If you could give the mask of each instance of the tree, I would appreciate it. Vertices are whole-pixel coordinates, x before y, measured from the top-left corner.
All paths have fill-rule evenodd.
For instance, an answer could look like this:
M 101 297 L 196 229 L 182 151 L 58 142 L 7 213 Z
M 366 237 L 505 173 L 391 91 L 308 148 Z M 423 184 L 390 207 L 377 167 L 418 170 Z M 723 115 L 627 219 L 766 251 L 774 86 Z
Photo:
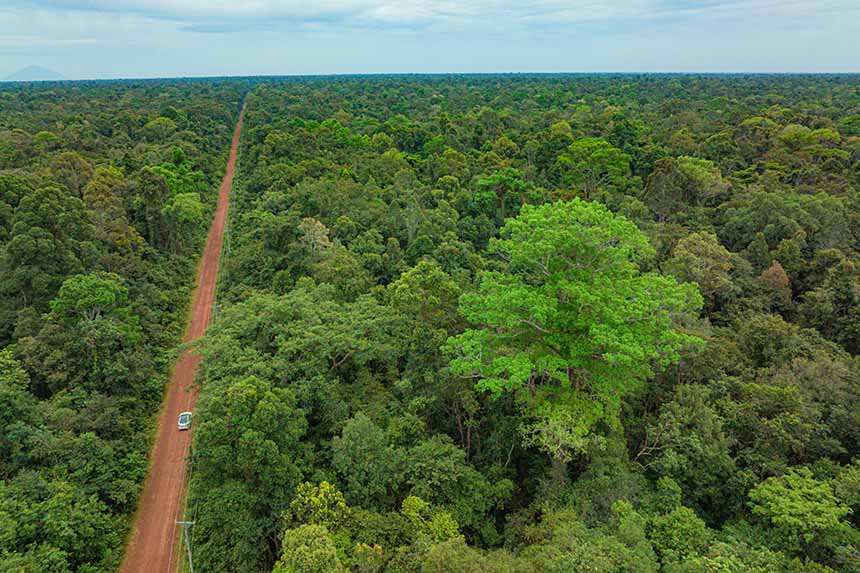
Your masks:
M 618 527 L 589 528 L 570 511 L 558 510 L 544 513 L 537 532 L 539 541 L 525 548 L 521 555 L 537 571 L 549 573 L 565 573 L 573 571 L 587 571 L 597 573 L 610 573 L 620 571 L 634 571 L 644 573 L 656 573 L 660 569 L 653 550 L 647 540 L 635 541 L 631 537 L 644 538 L 644 528 L 634 520 L 619 514 Z M 627 508 L 615 507 L 624 513 Z M 621 528 L 628 530 L 622 534 Z
M 418 496 L 410 495 L 402 502 L 401 513 L 411 524 L 417 536 L 434 542 L 441 542 L 459 537 L 459 525 L 448 512 L 433 507 Z
M 57 295 L 51 302 L 51 308 L 65 321 L 75 324 L 81 320 L 94 321 L 102 318 L 115 316 L 121 319 L 126 319 L 131 309 L 127 306 L 128 298 L 128 290 L 121 285 L 121 279 L 116 275 L 105 273 L 103 274 L 77 275 L 69 277 L 62 285 Z
M 164 208 L 170 196 L 170 189 L 163 177 L 150 167 L 141 170 L 138 174 L 134 202 L 138 215 L 136 223 L 146 229 L 145 235 L 149 244 L 157 248 L 163 247 L 166 243 L 167 236 L 164 212 Z
M 60 140 L 53 132 L 44 130 L 37 133 L 33 138 L 33 144 L 40 154 L 46 154 L 59 148 L 61 144 Z
M 707 547 L 709 532 L 704 522 L 698 517 L 694 511 L 686 507 L 680 506 L 666 514 L 658 516 L 652 521 L 649 536 L 658 554 L 663 562 L 681 561 L 689 557 L 695 556 Z
M 834 496 L 831 484 L 814 479 L 811 471 L 806 468 L 791 469 L 783 476 L 769 478 L 752 489 L 749 494 L 749 504 L 752 514 L 773 528 L 784 548 L 791 552 L 803 552 L 824 535 L 840 527 L 843 523 L 842 518 L 849 514 L 851 510 Z
M 486 514 L 495 507 L 504 505 L 512 493 L 513 485 L 508 479 L 500 479 L 493 483 L 466 461 L 465 451 L 455 446 L 446 435 L 436 435 L 409 449 L 404 460 L 404 480 L 410 494 L 447 509 L 459 525 L 481 535 L 492 538 L 496 531 L 484 527 Z
M 272 573 L 340 573 L 344 571 L 328 531 L 324 526 L 314 525 L 303 525 L 294 529 L 288 529 L 284 534 L 282 541 L 282 551 L 281 558 L 275 565 Z
M 195 170 L 191 164 L 184 160 L 184 151 L 180 148 L 174 147 L 171 154 L 172 162 L 150 167 L 152 171 L 163 178 L 170 190 L 171 196 L 190 193 L 201 194 L 208 190 L 205 176 L 203 172 Z
M 518 208 L 522 200 L 520 196 L 527 188 L 521 172 L 516 169 L 508 167 L 488 176 L 478 178 L 476 182 L 477 190 L 474 199 L 477 205 L 488 204 L 494 207 L 490 215 L 497 216 L 499 222 L 503 222 L 507 217 L 509 204 L 515 209 Z
M 28 180 L 21 176 L 9 173 L 0 174 L 0 242 L 4 242 L 8 240 L 12 225 L 14 212 L 21 198 L 33 191 L 33 186 Z
M 345 424 L 341 436 L 332 439 L 332 465 L 346 485 L 345 490 L 347 499 L 353 504 L 382 510 L 391 504 L 391 490 L 401 478 L 402 453 L 389 446 L 387 434 L 363 413 L 359 412 Z
M 296 383 L 302 381 L 324 378 L 355 366 L 363 366 L 372 362 L 385 363 L 399 355 L 399 334 L 401 319 L 387 306 L 381 305 L 372 296 L 364 295 L 351 304 L 337 301 L 336 291 L 329 285 L 315 286 L 306 279 L 284 296 L 258 295 L 227 309 L 223 320 L 213 327 L 204 346 L 204 355 L 209 356 L 240 353 L 242 361 L 230 364 L 215 360 L 207 375 L 214 378 L 229 380 L 248 363 L 275 370 L 279 379 Z M 252 343 L 265 340 L 265 344 Z
M 729 542 L 713 541 L 701 555 L 690 555 L 682 560 L 665 564 L 663 570 L 667 573 L 827 573 L 834 572 L 831 568 L 808 561 L 802 562 L 796 559 L 792 559 L 781 552 L 762 547 L 757 543 L 753 546 L 741 540 L 733 539 Z
M 294 524 L 308 524 L 322 526 L 334 532 L 341 528 L 349 516 L 349 508 L 342 493 L 334 486 L 328 482 L 324 481 L 317 486 L 306 482 L 300 483 L 296 488 L 293 499 L 285 516 L 287 523 Z
M 505 270 L 483 273 L 476 292 L 462 295 L 459 310 L 476 327 L 448 340 L 448 350 L 452 353 L 451 370 L 458 375 L 472 377 L 479 389 L 489 392 L 494 398 L 513 393 L 523 410 L 522 432 L 527 440 L 563 463 L 582 447 L 598 421 L 615 421 L 621 397 L 646 380 L 657 370 L 679 360 L 682 349 L 700 344 L 698 339 L 680 329 L 678 321 L 700 309 L 703 300 L 693 285 L 679 285 L 674 278 L 639 271 L 655 254 L 644 235 L 631 222 L 598 204 L 575 201 L 524 207 L 519 217 L 508 221 L 489 248 L 506 262 Z
M 300 242 L 312 257 L 319 255 L 331 247 L 331 242 L 329 238 L 329 230 L 324 224 L 314 218 L 305 217 L 298 226 L 298 230 L 300 234 Z
M 199 478 L 210 483 L 229 477 L 240 479 L 256 488 L 261 502 L 272 505 L 283 503 L 287 492 L 291 490 L 299 473 L 294 457 L 300 436 L 305 432 L 307 425 L 302 411 L 297 408 L 293 392 L 285 388 L 275 388 L 269 383 L 254 376 L 231 383 L 220 396 L 214 396 L 206 403 L 205 414 L 197 424 L 196 447 L 197 455 L 208 458 L 211 473 L 198 473 Z
M 130 222 L 123 204 L 122 196 L 127 186 L 121 172 L 114 167 L 98 167 L 92 178 L 83 190 L 83 195 L 89 217 L 95 230 L 96 238 L 106 243 L 109 247 L 123 254 L 138 250 L 142 245 L 144 241 Z
M 196 234 L 202 229 L 204 220 L 203 207 L 198 194 L 193 193 L 182 193 L 175 195 L 163 210 L 169 234 L 168 241 L 175 253 L 182 253 L 184 249 L 191 245 Z
M 768 289 L 772 293 L 775 300 L 775 306 L 780 309 L 784 309 L 791 303 L 792 297 L 791 282 L 783 267 L 778 260 L 774 259 L 770 266 L 759 275 L 758 281 Z
M 668 157 L 657 161 L 646 185 L 644 200 L 661 221 L 665 220 L 681 206 L 685 207 L 702 205 L 706 200 L 717 197 L 729 190 L 729 183 L 723 179 L 719 169 L 711 161 L 693 157 L 684 156 L 676 158 Z
M 318 256 L 318 260 L 311 265 L 311 274 L 318 282 L 332 285 L 338 292 L 337 300 L 348 301 L 353 301 L 359 296 L 366 293 L 374 283 L 371 276 L 358 259 L 349 250 L 338 244 L 321 252 Z
M 599 138 L 588 137 L 579 139 L 570 144 L 565 151 L 558 157 L 558 162 L 566 172 L 565 182 L 582 187 L 586 200 L 601 186 L 628 173 L 630 165 L 631 157 L 608 142 Z
M 53 161 L 51 165 L 51 170 L 56 181 L 67 188 L 73 195 L 79 198 L 83 197 L 83 190 L 93 176 L 93 169 L 90 163 L 78 154 L 74 152 L 62 152 Z
M 860 115 L 854 115 L 843 118 L 838 124 L 839 133 L 846 137 L 860 137 Z
M 143 334 L 139 319 L 129 304 L 128 292 L 117 275 L 106 273 L 73 275 L 64 281 L 56 296 L 50 303 L 52 311 L 35 338 L 21 340 L 21 353 L 38 386 L 43 392 L 54 393 L 67 388 L 82 387 L 112 394 L 127 390 L 148 375 L 148 362 L 135 352 Z
M 805 324 L 816 328 L 825 336 L 842 344 L 845 349 L 855 354 L 860 352 L 860 271 L 854 261 L 844 259 L 829 269 L 824 283 L 818 288 L 805 293 L 803 301 L 798 310 Z
M 707 388 L 699 385 L 681 385 L 676 389 L 674 399 L 663 404 L 655 422 L 646 428 L 646 438 L 636 457 L 636 461 L 648 468 L 680 485 L 688 505 L 710 513 L 717 520 L 733 514 L 740 502 L 733 479 L 737 471 L 731 452 L 733 441 L 724 428 L 725 422 L 710 403 L 710 394 Z
M 307 426 L 303 411 L 298 408 L 292 389 L 274 387 L 267 381 L 250 376 L 231 383 L 218 392 L 210 394 L 200 407 L 201 414 L 196 424 L 194 457 L 206 461 L 195 467 L 195 490 L 203 493 L 202 498 L 210 502 L 200 508 L 200 520 L 210 524 L 219 517 L 217 507 L 204 492 L 229 486 L 231 513 L 235 520 L 228 529 L 242 532 L 245 546 L 272 547 L 280 527 L 278 518 L 288 507 L 291 493 L 302 477 L 298 462 L 300 437 L 305 433 Z M 238 564 L 241 570 L 250 570 L 257 566 L 246 561 L 251 557 L 245 555 L 238 559 L 227 554 L 220 558 L 212 558 L 210 570 L 223 570 L 230 563 Z M 202 530 L 202 538 L 215 540 L 219 538 Z M 223 532 L 222 528 L 209 525 L 210 531 Z
M 458 322 L 456 308 L 461 289 L 449 274 L 445 272 L 435 260 L 421 260 L 387 287 L 392 306 L 409 320 L 412 332 L 407 336 L 410 341 L 410 358 L 428 360 L 437 358 L 441 347 Z
M 3 253 L 5 259 L 0 267 L 0 289 L 15 299 L 17 308 L 33 305 L 44 310 L 65 277 L 69 274 L 82 271 L 93 246 L 91 242 L 93 231 L 81 200 L 57 187 L 43 187 L 21 198 L 14 214 L 10 238 Z
M 158 117 L 146 123 L 143 129 L 143 136 L 149 141 L 155 143 L 165 143 L 168 139 L 176 130 L 176 124 L 172 119 L 164 117 Z
M 47 542 L 68 555 L 70 563 L 74 568 L 87 563 L 97 563 L 108 557 L 108 552 L 117 543 L 119 536 L 115 525 L 109 517 L 108 509 L 94 496 L 89 496 L 71 483 L 56 481 L 49 485 L 50 497 L 40 504 L 36 510 L 40 515 L 40 521 L 37 525 L 37 538 Z
M 482 573 L 486 572 L 501 573 L 536 573 L 537 571 L 531 563 L 505 550 L 497 550 L 486 553 L 468 545 L 463 538 L 456 538 L 435 544 L 421 558 L 420 573 Z
M 675 276 L 680 282 L 693 282 L 697 284 L 701 293 L 707 302 L 708 309 L 713 309 L 717 298 L 728 294 L 733 287 L 730 274 L 733 268 L 730 252 L 721 245 L 715 234 L 702 232 L 690 234 L 679 241 L 673 250 L 672 254 L 663 267 L 664 271 Z
M 128 300 L 128 290 L 123 286 L 119 276 L 109 273 L 74 275 L 65 280 L 56 296 L 51 302 L 51 308 L 64 323 L 78 328 L 78 333 L 86 337 L 88 328 L 80 323 L 92 324 L 102 321 L 110 321 L 117 329 L 125 343 L 132 345 L 138 341 L 141 335 L 139 320 L 133 313 Z
M 243 481 L 228 479 L 215 483 L 193 483 L 194 505 L 196 509 L 194 529 L 194 565 L 204 571 L 230 571 L 235 572 L 268 570 L 277 558 L 278 539 L 283 525 L 278 517 L 268 515 L 260 504 L 259 493 Z M 201 458 L 196 458 L 195 463 L 202 465 L 206 462 Z
M 37 421 L 36 413 L 37 403 L 35 398 L 29 391 L 28 387 L 30 380 L 29 376 L 20 363 L 14 358 L 11 348 L 5 348 L 0 351 L 0 478 L 9 478 L 18 464 L 16 462 L 19 457 L 17 454 L 26 448 L 16 438 L 15 426 L 19 428 L 34 425 Z

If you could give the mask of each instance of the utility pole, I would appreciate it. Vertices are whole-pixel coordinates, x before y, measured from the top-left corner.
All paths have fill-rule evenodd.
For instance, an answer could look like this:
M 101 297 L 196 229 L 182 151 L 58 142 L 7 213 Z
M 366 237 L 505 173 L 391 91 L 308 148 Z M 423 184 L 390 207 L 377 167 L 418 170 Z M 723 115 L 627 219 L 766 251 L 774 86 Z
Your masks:
M 194 525 L 194 521 L 177 521 L 176 523 L 182 527 L 183 533 L 185 538 L 188 558 L 190 573 L 194 572 L 192 559 L 192 555 L 189 532 L 190 527 Z

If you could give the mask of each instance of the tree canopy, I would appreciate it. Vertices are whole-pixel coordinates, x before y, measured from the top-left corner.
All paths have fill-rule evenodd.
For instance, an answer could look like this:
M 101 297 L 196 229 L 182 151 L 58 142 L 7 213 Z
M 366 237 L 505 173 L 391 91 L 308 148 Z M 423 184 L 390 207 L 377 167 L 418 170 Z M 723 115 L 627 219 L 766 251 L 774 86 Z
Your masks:
M 193 350 L 201 355 L 188 504 L 195 569 L 224 572 L 349 571 L 365 573 L 490 572 L 852 573 L 860 555 L 860 341 L 857 310 L 860 260 L 860 83 L 851 75 L 658 75 L 593 74 L 261 78 L 0 85 L 0 571 L 115 572 L 145 474 L 152 427 L 179 338 L 192 281 L 242 97 L 247 107 L 212 325 Z

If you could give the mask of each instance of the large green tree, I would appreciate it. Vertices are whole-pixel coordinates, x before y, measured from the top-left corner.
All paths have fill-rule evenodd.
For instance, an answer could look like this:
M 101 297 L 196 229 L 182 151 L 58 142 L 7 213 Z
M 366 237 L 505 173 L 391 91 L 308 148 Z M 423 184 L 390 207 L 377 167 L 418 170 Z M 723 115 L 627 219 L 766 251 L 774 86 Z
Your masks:
M 679 360 L 683 348 L 697 345 L 700 340 L 683 330 L 681 322 L 700 308 L 703 302 L 694 285 L 676 283 L 676 279 L 641 270 L 655 254 L 644 235 L 630 221 L 613 214 L 601 204 L 576 201 L 524 207 L 518 218 L 509 220 L 489 249 L 505 262 L 504 270 L 483 273 L 476 291 L 461 296 L 460 311 L 475 326 L 448 341 L 452 372 L 475 379 L 477 387 L 497 398 L 512 393 L 523 408 L 522 431 L 526 441 L 551 454 L 556 461 L 565 462 L 579 449 L 599 422 L 615 423 L 621 398 L 659 369 Z

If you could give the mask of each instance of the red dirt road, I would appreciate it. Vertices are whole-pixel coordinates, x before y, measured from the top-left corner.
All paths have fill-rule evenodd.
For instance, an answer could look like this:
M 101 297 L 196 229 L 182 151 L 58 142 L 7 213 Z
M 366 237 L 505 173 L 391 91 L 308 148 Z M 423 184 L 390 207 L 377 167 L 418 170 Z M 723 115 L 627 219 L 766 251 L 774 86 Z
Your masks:
M 160 417 L 156 440 L 150 455 L 150 470 L 145 482 L 137 515 L 121 569 L 122 573 L 173 573 L 178 565 L 178 547 L 180 532 L 176 522 L 182 518 L 186 473 L 186 460 L 191 440 L 191 431 L 177 431 L 177 418 L 182 411 L 192 411 L 198 394 L 190 389 L 201 358 L 185 351 L 175 366 Z M 204 253 L 197 272 L 197 284 L 192 303 L 192 313 L 184 340 L 191 341 L 200 338 L 208 326 L 214 301 L 223 236 L 227 215 L 238 146 L 244 115 L 244 106 L 234 131 L 231 149 L 214 216 L 210 229 Z

